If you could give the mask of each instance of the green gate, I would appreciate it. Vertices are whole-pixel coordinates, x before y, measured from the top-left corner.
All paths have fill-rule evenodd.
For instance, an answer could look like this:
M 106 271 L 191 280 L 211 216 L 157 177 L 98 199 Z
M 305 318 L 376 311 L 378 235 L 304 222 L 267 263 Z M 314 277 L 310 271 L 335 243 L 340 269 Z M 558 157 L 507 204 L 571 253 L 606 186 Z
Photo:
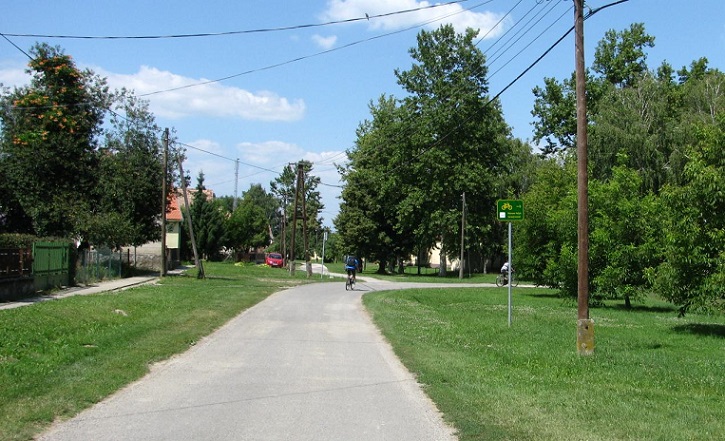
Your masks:
M 50 288 L 70 285 L 71 255 L 71 244 L 62 242 L 37 242 L 33 244 L 33 273 L 36 290 L 46 290 Z

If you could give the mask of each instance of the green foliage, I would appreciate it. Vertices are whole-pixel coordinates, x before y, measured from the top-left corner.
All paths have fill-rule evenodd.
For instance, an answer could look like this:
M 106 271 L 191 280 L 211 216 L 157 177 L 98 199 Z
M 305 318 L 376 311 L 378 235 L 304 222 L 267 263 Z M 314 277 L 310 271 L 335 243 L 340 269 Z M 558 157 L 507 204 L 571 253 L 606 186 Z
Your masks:
M 725 158 L 722 153 L 725 142 L 725 112 L 717 114 L 717 124 L 703 127 L 698 135 L 699 143 L 687 147 L 685 154 L 689 159 L 684 174 L 685 183 L 681 186 L 668 186 L 663 192 L 663 205 L 665 210 L 664 243 L 665 260 L 653 274 L 655 290 L 665 298 L 680 306 L 682 315 L 690 310 L 710 310 L 725 311 L 725 252 L 725 220 L 722 215 L 725 210 Z
M 725 291 L 723 287 L 723 235 L 721 195 L 723 186 L 722 151 L 722 122 L 725 105 L 725 74 L 707 67 L 707 59 L 701 58 L 674 74 L 673 68 L 664 62 L 655 73 L 647 70 L 645 49 L 653 45 L 654 39 L 646 34 L 642 25 L 635 24 L 623 32 L 609 31 L 597 48 L 593 70 L 595 76 L 587 81 L 589 128 L 589 284 L 592 303 L 622 297 L 628 306 L 653 290 L 679 307 L 682 314 L 690 310 L 723 310 Z M 519 271 L 541 284 L 559 288 L 565 296 L 577 296 L 576 185 L 571 165 L 576 156 L 569 150 L 557 162 L 541 163 L 525 196 L 528 219 L 522 223 L 515 255 Z M 573 147 L 574 83 L 572 78 L 560 83 L 553 79 L 545 79 L 546 88 L 535 89 L 536 141 L 546 140 L 545 155 L 552 156 L 561 147 Z M 558 168 L 562 179 L 556 176 Z
M 418 46 L 409 50 L 414 62 L 410 69 L 394 71 L 398 81 L 408 94 L 403 100 L 383 96 L 370 107 L 372 118 L 359 126 L 355 148 L 347 154 L 351 161 L 342 172 L 346 184 L 342 194 L 341 210 L 335 224 L 348 251 L 384 262 L 397 261 L 419 251 L 424 253 L 438 242 L 443 245 L 443 258 L 457 254 L 460 244 L 462 208 L 461 197 L 465 191 L 467 203 L 467 236 L 474 249 L 491 252 L 495 228 L 495 200 L 503 193 L 502 178 L 515 162 L 509 156 L 528 154 L 526 146 L 511 142 L 508 128 L 503 120 L 499 103 L 489 99 L 485 57 L 474 44 L 476 30 L 457 35 L 451 26 L 443 26 L 433 32 L 422 31 L 418 36 Z
M 532 183 L 528 190 L 523 196 L 526 216 L 523 221 L 516 224 L 514 234 L 514 266 L 521 277 L 535 282 L 536 284 L 560 288 L 567 284 L 569 271 L 565 271 L 569 266 L 568 251 L 572 244 L 576 245 L 576 173 L 575 164 L 569 161 L 560 162 L 552 159 L 545 159 L 540 162 L 531 177 Z M 565 254 L 561 255 L 564 244 L 569 244 L 564 250 Z
M 5 233 L 0 235 L 0 248 L 31 248 L 33 243 L 34 242 L 40 239 L 33 235 L 24 234 L 10 233 Z
M 110 100 L 103 80 L 93 76 L 91 72 L 78 70 L 70 57 L 62 53 L 60 49 L 39 43 L 31 51 L 33 58 L 30 62 L 28 72 L 33 75 L 30 85 L 16 89 L 3 97 L 0 105 L 3 130 L 0 161 L 9 194 L 3 195 L 3 205 L 12 208 L 8 213 L 29 220 L 34 234 L 68 237 L 79 232 L 78 217 L 91 205 L 86 196 L 92 193 L 97 181 L 96 167 L 98 159 L 95 148 L 103 117 L 103 110 Z M 14 219 L 9 222 L 15 226 L 19 222 Z
M 393 97 L 380 96 L 377 103 L 369 106 L 373 119 L 360 125 L 357 131 L 358 138 L 354 149 L 347 153 L 350 161 L 346 169 L 340 171 L 346 184 L 342 191 L 340 212 L 334 223 L 340 236 L 341 257 L 346 254 L 364 256 L 372 260 L 386 262 L 410 253 L 416 235 L 408 211 L 398 209 L 405 195 L 415 190 L 405 182 L 403 169 L 407 158 L 404 151 L 410 145 L 405 136 L 405 124 L 409 116 L 405 108 L 399 107 Z M 408 220 L 404 224 L 401 219 Z
M 599 43 L 594 55 L 593 72 L 586 71 L 587 115 L 596 115 L 600 99 L 612 88 L 630 87 L 636 85 L 641 76 L 647 73 L 645 48 L 654 46 L 654 38 L 646 34 L 642 24 L 631 24 L 630 29 L 620 32 L 610 30 Z M 555 78 L 544 78 L 544 88 L 537 86 L 532 90 L 536 98 L 532 114 L 535 118 L 534 124 L 534 142 L 546 141 L 542 148 L 544 154 L 549 155 L 575 147 L 576 137 L 576 90 L 575 73 L 560 83 Z
M 631 300 L 642 300 L 647 280 L 646 274 L 661 261 L 661 252 L 659 220 L 660 208 L 657 198 L 652 194 L 641 195 L 642 179 L 638 173 L 625 167 L 615 167 L 612 179 L 606 182 L 594 181 L 590 187 L 590 203 L 592 207 L 590 214 L 590 275 L 594 299 L 625 299 L 626 305 L 631 308 Z
M 199 172 L 197 179 L 197 185 L 191 202 L 191 206 L 187 211 L 191 217 L 194 236 L 196 242 L 197 250 L 201 258 L 205 258 L 211 260 L 218 260 L 221 256 L 220 251 L 225 239 L 224 234 L 225 221 L 223 208 L 222 204 L 207 198 L 203 172 Z M 190 233 L 186 231 L 189 242 L 191 239 Z
M 157 137 L 160 130 L 148 108 L 148 103 L 139 100 L 127 92 L 123 90 L 115 100 L 118 111 L 122 111 L 125 116 L 114 113 L 110 122 L 113 128 L 105 133 L 105 138 L 99 161 L 98 176 L 99 182 L 95 194 L 98 202 L 94 208 L 93 216 L 105 216 L 116 217 L 117 231 L 111 230 L 106 234 L 88 239 L 93 244 L 114 247 L 125 245 L 140 245 L 158 238 L 160 234 L 159 223 L 163 170 L 162 161 L 161 140 Z M 173 175 L 167 179 L 170 192 Z
M 602 76 L 606 82 L 618 87 L 633 87 L 642 75 L 647 72 L 646 55 L 645 48 L 654 46 L 655 37 L 646 34 L 643 23 L 634 23 L 627 29 L 621 32 L 610 30 L 606 32 L 604 38 L 599 42 L 595 51 L 595 60 L 593 64 L 593 70 Z
M 250 197 L 245 197 L 241 203 L 231 214 L 226 221 L 225 236 L 227 243 L 236 250 L 244 252 L 255 249 L 259 247 L 264 247 L 269 244 L 269 225 L 265 210 Z
M 0 119 L 2 123 L 2 138 L 0 142 L 0 225 L 5 231 L 62 237 L 74 237 L 92 245 L 115 247 L 131 244 L 138 245 L 159 236 L 158 224 L 161 196 L 161 169 L 158 130 L 147 104 L 126 91 L 110 92 L 105 81 L 88 70 L 80 72 L 70 56 L 64 54 L 60 48 L 38 43 L 33 49 L 28 71 L 33 76 L 30 85 L 4 92 L 0 100 Z M 114 112 L 109 121 L 104 121 L 104 114 L 113 106 L 126 116 Z

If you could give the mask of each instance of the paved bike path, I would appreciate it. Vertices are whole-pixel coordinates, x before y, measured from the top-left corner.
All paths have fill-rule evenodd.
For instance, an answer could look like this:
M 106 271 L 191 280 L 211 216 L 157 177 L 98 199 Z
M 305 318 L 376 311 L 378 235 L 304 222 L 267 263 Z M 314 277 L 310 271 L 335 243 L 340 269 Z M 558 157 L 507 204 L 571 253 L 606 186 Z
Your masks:
M 433 287 L 425 284 L 399 284 L 359 279 L 355 291 L 345 291 L 343 282 L 305 285 L 277 293 L 237 317 L 187 352 L 155 366 L 147 376 L 70 420 L 57 424 L 39 439 L 47 441 L 78 440 L 300 440 L 394 440 L 398 441 L 455 440 L 452 429 L 444 424 L 440 415 L 413 377 L 402 365 L 372 323 L 362 306 L 361 297 L 365 291 L 413 286 Z

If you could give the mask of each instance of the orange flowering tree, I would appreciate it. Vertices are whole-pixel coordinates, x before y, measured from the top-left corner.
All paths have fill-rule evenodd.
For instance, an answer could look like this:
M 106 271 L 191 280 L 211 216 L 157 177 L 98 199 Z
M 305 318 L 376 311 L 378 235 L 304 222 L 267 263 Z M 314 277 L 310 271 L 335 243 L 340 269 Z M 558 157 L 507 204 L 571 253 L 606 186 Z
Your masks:
M 79 71 L 71 57 L 62 53 L 60 49 L 38 43 L 32 50 L 33 57 L 27 71 L 32 77 L 28 85 L 3 94 L 0 115 L 2 122 L 1 166 L 3 182 L 0 203 L 7 229 L 13 229 L 44 236 L 68 237 L 77 231 L 77 219 L 89 203 L 87 198 L 96 184 L 97 143 L 103 119 L 103 114 L 110 97 L 104 82 L 87 71 Z

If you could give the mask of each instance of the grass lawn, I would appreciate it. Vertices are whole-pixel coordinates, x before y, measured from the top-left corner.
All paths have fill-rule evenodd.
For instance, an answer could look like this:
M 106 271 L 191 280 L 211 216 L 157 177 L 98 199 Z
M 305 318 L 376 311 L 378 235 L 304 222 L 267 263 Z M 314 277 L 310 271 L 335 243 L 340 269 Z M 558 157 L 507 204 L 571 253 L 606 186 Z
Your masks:
M 150 365 L 182 352 L 244 310 L 283 288 L 303 283 L 320 282 L 319 278 L 306 279 L 304 272 L 297 272 L 293 278 L 285 270 L 260 266 L 205 263 L 206 280 L 197 280 L 192 273 L 187 276 L 166 277 L 158 285 L 147 285 L 116 293 L 71 297 L 61 300 L 43 302 L 20 308 L 0 311 L 0 440 L 26 440 L 45 429 L 55 420 L 69 417 L 146 374 Z
M 392 281 L 399 281 L 431 283 L 495 283 L 497 273 L 481 274 L 464 274 L 464 279 L 459 279 L 459 275 L 458 271 L 449 270 L 444 278 L 439 276 L 437 268 L 421 268 L 419 275 L 418 268 L 414 266 L 404 267 L 404 274 L 393 273 L 377 274 L 378 264 L 368 264 L 359 276 Z M 332 263 L 326 262 L 325 265 L 331 273 L 345 274 L 345 265 L 341 262 L 336 262 Z
M 628 311 L 615 303 L 589 311 L 595 322 L 596 353 L 589 358 L 576 355 L 576 304 L 557 298 L 551 290 L 530 288 L 514 290 L 513 326 L 507 327 L 507 288 L 427 289 L 369 293 L 364 298 L 365 304 L 401 359 L 418 378 L 446 418 L 458 431 L 461 440 L 690 440 L 725 439 L 725 317 L 693 315 L 678 320 L 676 309 L 654 300 Z

